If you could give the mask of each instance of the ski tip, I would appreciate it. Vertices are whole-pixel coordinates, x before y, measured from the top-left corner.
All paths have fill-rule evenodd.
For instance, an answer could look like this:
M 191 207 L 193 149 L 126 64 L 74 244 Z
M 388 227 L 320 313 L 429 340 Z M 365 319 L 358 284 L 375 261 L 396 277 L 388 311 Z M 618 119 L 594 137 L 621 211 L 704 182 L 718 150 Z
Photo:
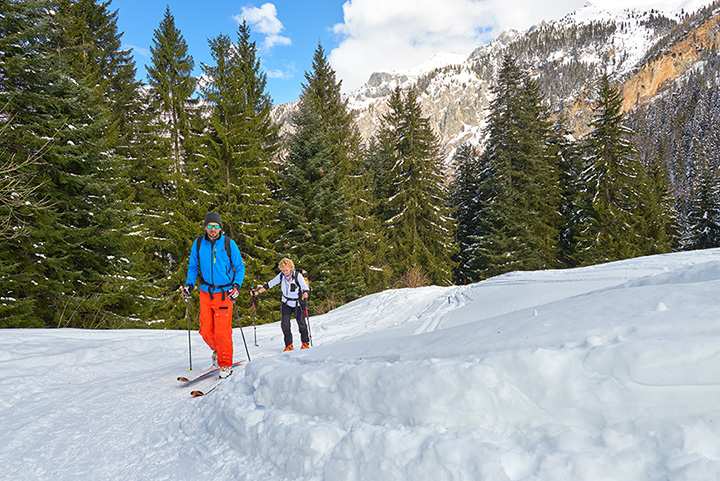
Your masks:
M 179 376 L 178 378 L 177 376 L 177 381 L 184 383 L 185 383 L 189 382 L 189 378 L 188 378 L 184 376 Z
M 204 396 L 204 392 L 203 391 L 195 390 L 193 392 L 192 390 L 190 394 L 192 398 Z

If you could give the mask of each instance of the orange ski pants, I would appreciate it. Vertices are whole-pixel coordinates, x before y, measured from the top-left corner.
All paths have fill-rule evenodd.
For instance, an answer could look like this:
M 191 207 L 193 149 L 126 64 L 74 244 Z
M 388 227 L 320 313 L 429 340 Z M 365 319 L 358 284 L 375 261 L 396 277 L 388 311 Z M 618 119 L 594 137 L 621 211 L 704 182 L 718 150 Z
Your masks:
M 203 339 L 212 350 L 217 352 L 219 367 L 228 367 L 232 365 L 233 361 L 232 316 L 233 303 L 228 296 L 221 293 L 214 293 L 211 298 L 209 293 L 200 291 L 200 333 Z

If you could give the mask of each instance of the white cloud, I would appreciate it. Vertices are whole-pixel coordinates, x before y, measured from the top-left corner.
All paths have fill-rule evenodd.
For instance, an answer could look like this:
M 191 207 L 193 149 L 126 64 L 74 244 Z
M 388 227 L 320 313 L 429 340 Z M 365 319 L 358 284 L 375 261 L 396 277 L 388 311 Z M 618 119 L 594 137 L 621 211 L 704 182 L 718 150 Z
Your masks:
M 450 54 L 468 55 L 477 47 L 508 29 L 526 29 L 541 21 L 559 18 L 584 5 L 587 0 L 556 0 L 552 1 L 522 0 L 348 0 L 343 4 L 344 22 L 334 26 L 332 30 L 341 37 L 340 44 L 329 53 L 329 60 L 343 81 L 343 90 L 349 91 L 361 86 L 374 71 L 407 71 L 435 56 Z M 590 0 L 599 8 L 651 8 L 652 4 L 672 5 L 676 8 L 685 4 L 707 3 L 707 0 Z
M 274 69 L 269 68 L 265 72 L 268 78 L 287 79 L 293 77 L 292 72 L 283 70 L 281 69 Z
M 140 47 L 135 45 L 129 44 L 126 45 L 122 48 L 129 49 L 130 49 L 136 52 L 140 55 L 144 57 L 148 58 L 151 56 L 151 52 L 148 48 Z
M 269 49 L 277 45 L 291 45 L 292 41 L 289 37 L 279 34 L 285 29 L 282 23 L 277 16 L 277 10 L 274 4 L 270 3 L 266 3 L 259 7 L 243 7 L 239 15 L 233 17 L 239 23 L 245 20 L 256 29 L 265 36 L 263 47 Z

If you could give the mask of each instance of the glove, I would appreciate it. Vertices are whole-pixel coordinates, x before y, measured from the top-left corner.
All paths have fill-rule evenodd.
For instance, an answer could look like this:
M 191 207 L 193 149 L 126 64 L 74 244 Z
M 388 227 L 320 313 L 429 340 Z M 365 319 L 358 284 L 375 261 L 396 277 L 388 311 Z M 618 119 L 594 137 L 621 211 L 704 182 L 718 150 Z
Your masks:
M 185 285 L 180 287 L 180 290 L 183 297 L 186 300 L 190 299 L 193 286 Z
M 229 292 L 228 290 L 228 297 L 234 302 L 238 298 L 240 294 L 240 290 L 238 285 L 236 283 Z

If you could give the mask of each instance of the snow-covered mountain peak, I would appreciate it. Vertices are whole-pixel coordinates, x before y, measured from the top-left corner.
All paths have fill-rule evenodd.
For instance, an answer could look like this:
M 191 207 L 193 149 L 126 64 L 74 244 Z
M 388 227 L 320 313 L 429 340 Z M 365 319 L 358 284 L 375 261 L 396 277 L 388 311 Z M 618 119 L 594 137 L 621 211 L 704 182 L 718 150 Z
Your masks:
M 709 4 L 712 0 L 595 0 L 585 2 L 583 6 L 575 12 L 585 11 L 590 12 L 596 11 L 615 12 L 631 11 L 640 12 L 653 12 L 662 14 L 669 17 L 674 17 L 679 15 L 692 13 Z
M 440 53 L 436 53 L 426 61 L 404 72 L 409 76 L 418 77 L 439 68 L 463 63 L 468 57 L 467 53 L 459 53 L 444 52 Z
M 468 56 L 467 54 L 447 52 L 443 52 L 435 54 L 425 61 L 408 69 L 400 69 L 387 72 L 375 72 L 371 74 L 367 82 L 361 87 L 349 95 L 350 107 L 355 110 L 362 109 L 373 99 L 387 96 L 397 87 L 407 89 L 417 82 L 419 78 L 441 68 L 464 63 Z

